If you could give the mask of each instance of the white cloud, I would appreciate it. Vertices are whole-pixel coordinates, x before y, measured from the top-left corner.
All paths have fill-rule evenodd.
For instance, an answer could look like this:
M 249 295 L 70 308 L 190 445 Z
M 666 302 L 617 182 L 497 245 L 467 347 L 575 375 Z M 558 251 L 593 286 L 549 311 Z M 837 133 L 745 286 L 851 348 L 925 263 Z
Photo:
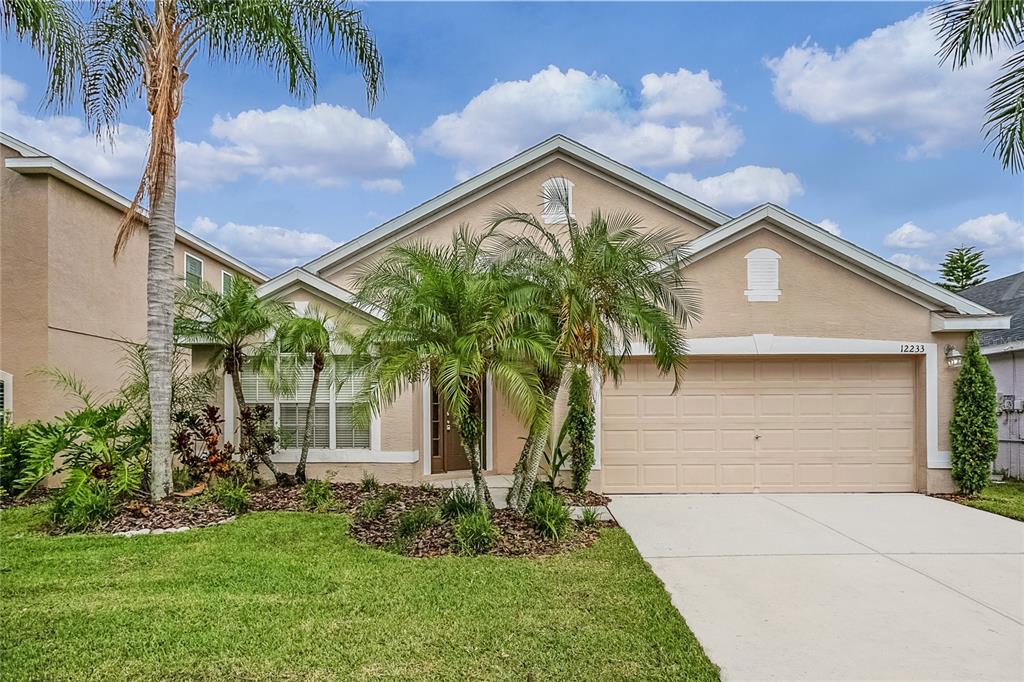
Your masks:
M 818 123 L 838 125 L 851 130 L 867 143 L 882 137 L 910 138 L 908 156 L 932 155 L 945 148 L 967 142 L 980 144 L 979 130 L 984 118 L 985 89 L 996 73 L 1004 55 L 998 54 L 993 58 L 979 58 L 968 68 L 957 71 L 937 62 L 938 44 L 925 11 L 873 32 L 849 45 L 830 51 L 809 41 L 800 46 L 792 46 L 780 57 L 767 60 L 767 65 L 773 73 L 775 99 L 785 108 Z
M 720 84 L 703 72 L 697 74 L 681 69 L 673 74 L 648 74 L 642 79 L 641 106 L 631 106 L 625 90 L 609 76 L 569 68 L 564 72 L 553 64 L 524 80 L 497 82 L 471 99 L 461 111 L 441 115 L 421 134 L 422 143 L 436 152 L 457 162 L 457 177 L 463 178 L 509 157 L 553 134 L 564 133 L 626 163 L 658 167 L 689 162 L 695 159 L 721 159 L 732 155 L 742 142 L 742 133 L 722 112 L 726 100 Z
M 324 234 L 265 225 L 247 225 L 230 222 L 219 225 L 207 216 L 199 216 L 192 223 L 190 231 L 256 268 L 273 275 L 292 267 L 299 266 L 336 247 L 340 244 Z
M 725 94 L 720 81 L 712 80 L 706 69 L 695 74 L 681 67 L 676 73 L 654 74 L 646 74 L 641 79 L 642 88 L 641 95 L 645 102 L 643 112 L 646 117 L 653 119 L 666 119 L 704 116 L 713 114 L 725 104 Z
M 210 131 L 215 140 L 178 140 L 178 175 L 181 188 L 211 189 L 249 175 L 272 181 L 307 180 L 319 185 L 342 185 L 354 181 L 365 181 L 370 189 L 394 192 L 402 189 L 396 175 L 415 161 L 408 144 L 383 121 L 364 117 L 352 109 L 328 104 L 319 104 L 303 109 L 285 106 L 270 111 L 250 110 L 228 117 L 215 116 Z M 102 181 L 136 180 L 143 168 L 148 147 L 149 131 L 126 123 L 119 127 L 112 146 L 99 144 L 80 118 L 65 116 L 36 117 L 21 110 L 28 90 L 21 82 L 0 73 L 0 124 L 6 132 Z
M 888 260 L 902 268 L 916 272 L 920 274 L 935 272 L 936 266 L 925 258 L 917 254 L 895 253 L 890 256 Z
M 817 222 L 817 225 L 826 231 L 836 236 L 841 236 L 841 230 L 838 223 L 828 218 L 823 218 Z
M 283 105 L 270 111 L 248 110 L 231 117 L 215 116 L 210 132 L 217 138 L 227 141 L 244 156 L 239 169 L 273 180 L 306 179 L 321 185 L 341 185 L 355 179 L 376 180 L 389 179 L 414 162 L 413 154 L 403 139 L 381 120 L 368 118 L 349 108 L 323 103 L 303 109 Z
M 785 172 L 780 169 L 755 166 L 742 166 L 730 172 L 698 180 L 691 173 L 670 173 L 665 178 L 665 183 L 713 206 L 750 206 L 767 202 L 784 205 L 789 201 L 791 197 L 802 195 L 804 191 L 801 182 L 795 174 Z
M 365 189 L 373 191 L 378 191 L 388 193 L 397 193 L 403 191 L 403 185 L 400 180 L 391 178 L 385 178 L 374 180 L 365 180 L 360 185 Z
M 1006 212 L 998 214 L 988 214 L 963 222 L 952 231 L 952 237 L 981 246 L 999 246 L 1019 255 L 1024 254 L 1024 223 L 1010 218 Z
M 923 229 L 911 222 L 907 222 L 896 229 L 887 234 L 884 239 L 885 246 L 908 249 L 921 249 L 929 246 L 935 242 L 938 236 L 934 233 Z

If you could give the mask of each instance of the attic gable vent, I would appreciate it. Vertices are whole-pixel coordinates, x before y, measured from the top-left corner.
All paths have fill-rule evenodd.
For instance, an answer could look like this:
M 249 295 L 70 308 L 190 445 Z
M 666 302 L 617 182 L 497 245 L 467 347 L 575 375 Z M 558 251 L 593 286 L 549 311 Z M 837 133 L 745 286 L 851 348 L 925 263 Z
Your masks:
M 747 253 L 745 257 L 747 264 L 747 288 L 744 293 L 748 301 L 755 302 L 777 302 L 781 293 L 779 286 L 779 265 L 780 257 L 778 253 L 766 248 L 758 248 Z
M 561 177 L 555 177 L 544 182 L 542 187 L 543 209 L 543 219 L 546 224 L 566 224 L 566 207 L 568 207 L 569 216 L 574 217 L 573 198 L 573 184 L 568 179 Z

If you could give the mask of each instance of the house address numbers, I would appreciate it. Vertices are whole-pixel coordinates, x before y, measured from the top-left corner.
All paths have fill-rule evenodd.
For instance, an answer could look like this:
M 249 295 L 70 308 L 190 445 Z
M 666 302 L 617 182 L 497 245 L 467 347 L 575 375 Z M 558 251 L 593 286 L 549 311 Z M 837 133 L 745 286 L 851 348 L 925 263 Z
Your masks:
M 925 353 L 925 344 L 900 344 L 900 353 Z

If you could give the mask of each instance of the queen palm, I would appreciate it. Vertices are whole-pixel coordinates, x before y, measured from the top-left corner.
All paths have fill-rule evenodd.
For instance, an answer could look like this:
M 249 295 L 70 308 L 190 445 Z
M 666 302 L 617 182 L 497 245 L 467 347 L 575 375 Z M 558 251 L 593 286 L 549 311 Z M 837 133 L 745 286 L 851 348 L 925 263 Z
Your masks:
M 571 391 L 574 398 L 569 410 L 593 412 L 591 371 L 619 380 L 622 364 L 636 340 L 647 345 L 659 370 L 674 373 L 676 390 L 685 367 L 686 347 L 684 329 L 699 317 L 699 296 L 682 275 L 684 244 L 672 230 L 643 228 L 640 216 L 626 212 L 607 214 L 595 210 L 588 223 L 580 225 L 569 210 L 567 189 L 554 185 L 543 198 L 546 205 L 555 204 L 564 215 L 565 233 L 559 234 L 536 217 L 509 206 L 500 206 L 491 219 L 492 230 L 508 226 L 515 235 L 504 238 L 496 251 L 522 277 L 534 283 L 538 301 L 555 331 L 552 355 L 559 362 L 553 372 L 541 372 L 546 406 L 554 403 L 564 372 L 573 373 L 576 384 L 590 386 L 590 391 Z M 515 473 L 509 504 L 522 511 L 530 498 L 551 424 L 532 422 Z M 593 433 L 583 442 L 573 443 L 573 456 L 593 455 Z M 550 410 L 537 410 L 538 420 L 549 418 Z M 575 468 L 587 477 L 590 462 Z M 585 487 L 586 479 L 574 482 L 577 488 Z
M 26 40 L 46 60 L 48 83 L 46 93 L 47 104 L 61 110 L 75 100 L 77 87 L 83 71 L 83 46 L 82 23 L 70 4 L 61 0 L 0 0 L 0 23 L 5 33 L 14 33 L 18 39 Z
M 1024 0 L 946 0 L 931 9 L 932 22 L 940 40 L 939 56 L 943 62 L 950 62 L 955 69 L 965 68 L 977 57 L 987 57 L 1003 48 L 1014 50 L 1001 65 L 1001 73 L 991 85 L 984 126 L 985 134 L 1004 167 L 1015 173 L 1024 170 Z
M 197 56 L 229 63 L 251 63 L 274 70 L 295 97 L 315 97 L 318 88 L 315 52 L 321 48 L 350 57 L 361 71 L 371 107 L 382 89 L 382 63 L 374 42 L 359 13 L 342 0 L 98 0 L 87 30 L 84 98 L 87 117 L 98 132 L 115 132 L 123 109 L 138 96 L 143 95 L 150 118 L 150 144 L 145 168 L 132 204 L 121 221 L 114 249 L 115 258 L 140 226 L 139 211 L 145 199 L 149 202 L 148 228 L 147 343 L 151 362 L 150 397 L 152 416 L 152 496 L 157 500 L 170 493 L 170 378 L 171 370 L 174 278 L 173 255 L 175 224 L 176 174 L 175 128 L 182 106 L 189 67 Z
M 488 235 L 472 235 L 466 227 L 460 228 L 449 245 L 437 246 L 417 244 L 394 247 L 360 276 L 357 299 L 380 310 L 384 319 L 369 326 L 355 344 L 355 357 L 366 373 L 366 385 L 360 396 L 359 409 L 377 413 L 415 383 L 429 380 L 446 408 L 471 466 L 477 502 L 490 504 L 490 496 L 482 474 L 481 447 L 483 420 L 481 406 L 486 376 L 520 418 L 532 421 L 540 409 L 540 371 L 549 368 L 551 341 L 545 329 L 546 316 L 537 314 L 529 291 L 516 290 L 516 281 L 487 259 L 482 249 Z
M 323 382 L 333 386 L 335 382 L 347 378 L 342 370 L 349 368 L 349 363 L 335 355 L 333 347 L 336 336 L 336 321 L 321 311 L 311 308 L 305 315 L 290 317 L 279 324 L 275 330 L 273 343 L 267 345 L 257 360 L 257 367 L 271 376 L 270 386 L 275 394 L 286 396 L 294 394 L 307 367 L 311 368 L 312 376 L 301 445 L 301 453 L 295 472 L 295 479 L 302 484 L 306 481 L 306 464 L 313 434 L 314 414 L 319 385 Z
M 255 286 L 247 279 L 238 276 L 226 293 L 221 293 L 204 284 L 198 287 L 182 287 L 177 294 L 178 317 L 175 321 L 175 333 L 180 339 L 201 341 L 214 349 L 210 365 L 220 365 L 224 373 L 231 377 L 235 401 L 241 413 L 247 404 L 242 388 L 241 375 L 249 360 L 257 356 L 265 345 L 267 336 L 292 315 L 291 309 L 279 302 L 258 297 Z M 267 453 L 262 460 L 278 481 L 283 482 L 285 478 Z M 243 432 L 241 438 L 244 447 L 248 434 Z M 230 433 L 232 425 L 226 425 Z

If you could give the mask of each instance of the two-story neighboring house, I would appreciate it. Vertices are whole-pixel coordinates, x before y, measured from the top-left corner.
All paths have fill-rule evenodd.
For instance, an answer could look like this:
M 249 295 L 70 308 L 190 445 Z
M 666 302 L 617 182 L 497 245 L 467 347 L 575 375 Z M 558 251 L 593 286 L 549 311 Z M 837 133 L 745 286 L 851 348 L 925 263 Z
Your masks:
M 72 403 L 44 377 L 32 372 L 41 368 L 56 368 L 73 373 L 98 393 L 117 390 L 122 378 L 123 341 L 144 342 L 146 333 L 147 242 L 145 229 L 140 231 L 115 262 L 112 256 L 117 228 L 129 200 L 44 152 L 0 132 L 2 164 L 0 171 L 0 408 L 16 422 L 50 418 L 65 411 Z M 185 280 L 203 280 L 220 292 L 240 275 L 261 284 L 267 279 L 262 273 L 178 227 L 175 251 L 175 269 Z

